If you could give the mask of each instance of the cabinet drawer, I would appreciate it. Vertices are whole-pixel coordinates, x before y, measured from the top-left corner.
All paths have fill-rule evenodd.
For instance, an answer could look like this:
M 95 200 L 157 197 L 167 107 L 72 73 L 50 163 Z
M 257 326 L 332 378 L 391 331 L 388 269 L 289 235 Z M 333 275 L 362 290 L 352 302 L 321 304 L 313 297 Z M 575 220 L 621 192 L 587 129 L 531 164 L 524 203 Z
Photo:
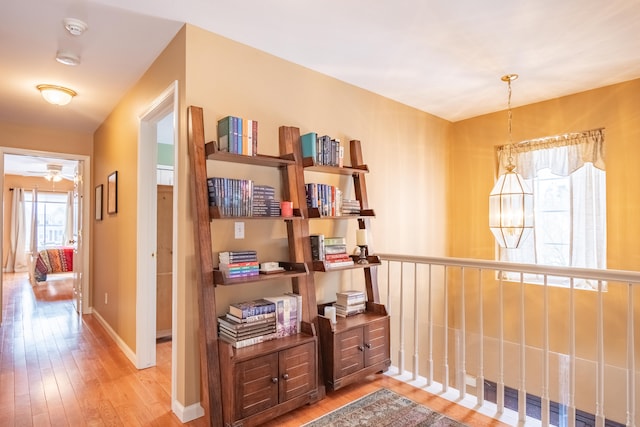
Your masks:
M 257 413 L 278 404 L 278 353 L 273 353 L 243 362 L 239 363 L 236 367 L 235 371 L 235 392 L 237 397 L 235 411 L 237 419 L 241 419 Z M 234 390 L 223 390 L 223 392 L 233 393 Z
M 280 397 L 280 403 L 305 394 L 316 388 L 316 378 L 317 354 L 313 341 L 306 344 L 301 345 L 282 351 L 279 356 L 280 368 L 280 378 L 279 383 Z

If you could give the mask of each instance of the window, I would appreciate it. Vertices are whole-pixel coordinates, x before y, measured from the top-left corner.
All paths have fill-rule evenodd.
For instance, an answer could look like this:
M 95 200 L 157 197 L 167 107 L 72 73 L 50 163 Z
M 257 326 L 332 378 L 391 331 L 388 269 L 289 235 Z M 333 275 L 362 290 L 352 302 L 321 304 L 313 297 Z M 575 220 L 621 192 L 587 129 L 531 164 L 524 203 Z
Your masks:
M 64 193 L 38 192 L 37 199 L 37 245 L 39 249 L 61 246 L 65 245 L 65 229 L 67 222 L 67 205 L 68 195 Z M 32 209 L 33 193 L 29 192 L 25 192 L 25 217 L 28 221 L 32 216 Z M 31 242 L 31 228 L 26 226 L 26 241 Z
M 512 151 L 516 169 L 530 186 L 534 196 L 534 230 L 519 249 L 500 249 L 500 259 L 513 262 L 566 267 L 606 268 L 606 174 L 604 170 L 604 130 L 591 131 L 525 142 L 517 145 Z M 568 278 L 548 277 L 548 284 L 568 285 Z M 575 282 L 575 287 L 596 288 L 598 284 L 585 281 Z M 543 278 L 525 274 L 524 281 L 541 284 Z M 519 274 L 508 273 L 505 277 L 510 280 L 520 280 Z M 501 164 L 504 156 L 499 149 Z

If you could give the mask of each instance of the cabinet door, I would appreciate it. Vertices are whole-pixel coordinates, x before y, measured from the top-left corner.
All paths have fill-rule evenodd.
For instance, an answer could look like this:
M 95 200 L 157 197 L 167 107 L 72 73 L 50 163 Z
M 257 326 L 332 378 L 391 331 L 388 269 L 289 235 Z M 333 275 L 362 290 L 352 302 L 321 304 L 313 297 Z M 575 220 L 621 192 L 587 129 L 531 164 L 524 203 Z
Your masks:
M 369 366 L 390 359 L 390 350 L 389 345 L 390 341 L 389 322 L 389 317 L 386 318 L 374 321 L 364 327 L 364 336 L 365 358 L 365 366 Z
M 345 376 L 358 371 L 364 367 L 363 328 L 359 327 L 339 333 L 335 337 L 335 344 L 334 365 L 335 367 L 334 378 L 341 378 Z
M 279 359 L 280 366 L 279 397 L 281 403 L 285 401 L 305 394 L 316 388 L 316 362 L 317 354 L 315 347 L 314 342 L 310 342 L 280 352 Z
M 235 391 L 236 395 L 235 404 L 235 419 L 242 419 L 278 404 L 278 353 L 273 353 L 239 363 L 235 367 Z M 234 390 L 223 390 L 223 393 L 232 393 Z

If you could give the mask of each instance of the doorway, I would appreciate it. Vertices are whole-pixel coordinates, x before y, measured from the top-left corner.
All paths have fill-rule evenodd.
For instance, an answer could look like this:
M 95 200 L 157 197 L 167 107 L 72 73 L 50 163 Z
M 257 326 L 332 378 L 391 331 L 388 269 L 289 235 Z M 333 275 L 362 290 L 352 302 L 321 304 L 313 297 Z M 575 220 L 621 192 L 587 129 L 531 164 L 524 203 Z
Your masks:
M 157 350 L 156 343 L 158 336 L 163 337 L 165 341 L 171 337 L 171 385 L 172 403 L 176 400 L 176 330 L 176 263 L 173 248 L 177 246 L 177 236 L 175 223 L 177 208 L 173 192 L 175 172 L 174 160 L 176 155 L 178 105 L 177 82 L 173 82 L 149 107 L 140 117 L 140 128 L 138 145 L 137 268 L 136 339 L 136 363 L 138 370 L 156 365 Z
M 0 164 L 2 168 L 0 175 L 0 186 L 3 190 L 4 206 L 8 204 L 9 194 L 13 193 L 9 187 L 39 188 L 38 192 L 42 194 L 41 201 L 45 202 L 51 195 L 64 194 L 65 201 L 68 195 L 73 194 L 66 203 L 68 207 L 74 214 L 72 220 L 63 219 L 64 225 L 57 224 L 52 221 L 40 221 L 41 227 L 30 226 L 28 231 L 33 238 L 25 235 L 24 238 L 29 240 L 29 244 L 24 246 L 31 247 L 31 241 L 36 241 L 40 249 L 47 245 L 57 245 L 75 248 L 73 258 L 74 264 L 72 269 L 74 276 L 73 283 L 76 309 L 79 314 L 90 313 L 88 282 L 89 262 L 89 237 L 83 235 L 83 230 L 88 230 L 89 224 L 87 223 L 89 204 L 82 201 L 89 200 L 88 186 L 82 186 L 83 176 L 90 176 L 90 164 L 87 156 L 39 151 L 5 147 L 0 147 Z M 26 272 L 33 279 L 37 250 L 33 256 L 28 255 Z M 11 213 L 3 209 L 0 213 L 0 220 L 5 230 L 10 227 Z M 5 242 L 0 250 L 4 269 L 8 256 L 8 237 L 5 231 Z M 2 279 L 0 279 L 0 304 L 2 300 Z M 55 209 L 55 201 L 51 201 L 50 209 Z M 28 195 L 32 198 L 32 193 L 28 190 Z M 39 230 L 47 225 L 47 230 Z M 71 217 L 63 215 L 66 219 Z

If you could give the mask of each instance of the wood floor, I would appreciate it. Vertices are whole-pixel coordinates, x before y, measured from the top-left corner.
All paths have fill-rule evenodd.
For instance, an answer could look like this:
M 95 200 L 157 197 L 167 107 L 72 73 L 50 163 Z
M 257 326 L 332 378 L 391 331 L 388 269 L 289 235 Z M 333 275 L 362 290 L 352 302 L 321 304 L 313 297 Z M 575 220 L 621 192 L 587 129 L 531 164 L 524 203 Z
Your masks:
M 135 368 L 91 315 L 78 316 L 74 311 L 69 292 L 69 283 L 62 280 L 39 285 L 34 293 L 26 274 L 5 274 L 3 281 L 3 321 L 0 330 L 0 426 L 178 426 L 182 425 L 170 409 L 170 373 L 171 341 L 158 343 L 157 352 L 158 366 L 142 370 Z M 502 424 L 472 411 L 383 375 L 375 375 L 371 380 L 331 393 L 324 400 L 284 415 L 266 426 L 299 426 L 377 389 L 386 387 L 472 426 L 497 426 Z M 196 427 L 208 426 L 207 420 L 203 417 L 185 425 Z

